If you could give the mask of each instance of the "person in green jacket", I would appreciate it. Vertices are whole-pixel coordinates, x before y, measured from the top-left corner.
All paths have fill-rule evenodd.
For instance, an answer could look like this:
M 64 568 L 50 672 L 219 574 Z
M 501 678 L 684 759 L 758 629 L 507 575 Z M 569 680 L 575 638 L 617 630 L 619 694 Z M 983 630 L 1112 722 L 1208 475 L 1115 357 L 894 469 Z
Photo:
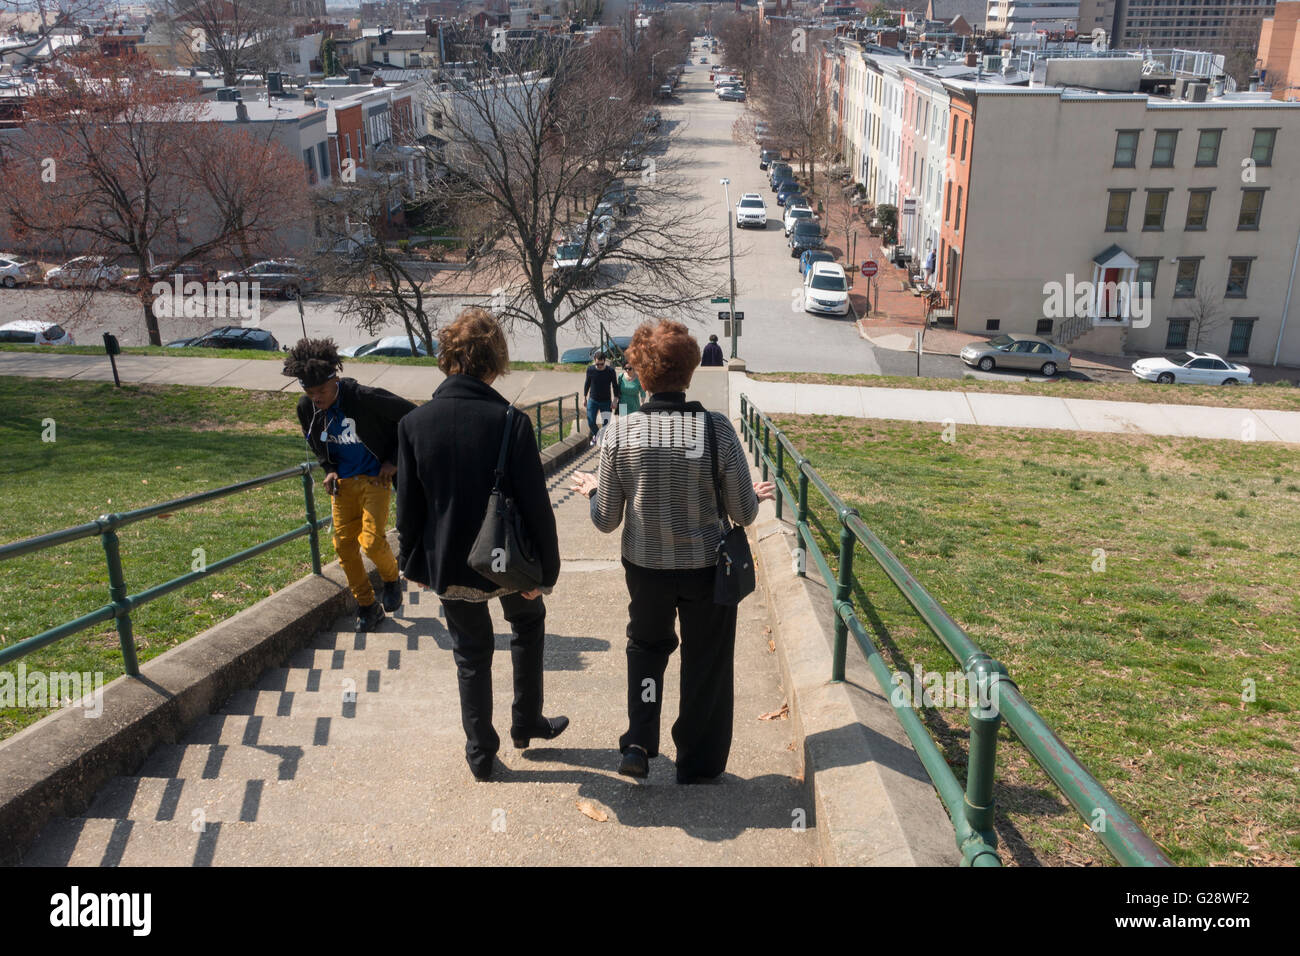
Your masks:
M 617 379 L 618 396 L 616 404 L 618 414 L 624 415 L 639 411 L 642 402 L 646 396 L 646 392 L 639 381 L 634 369 L 629 365 L 625 365 Z

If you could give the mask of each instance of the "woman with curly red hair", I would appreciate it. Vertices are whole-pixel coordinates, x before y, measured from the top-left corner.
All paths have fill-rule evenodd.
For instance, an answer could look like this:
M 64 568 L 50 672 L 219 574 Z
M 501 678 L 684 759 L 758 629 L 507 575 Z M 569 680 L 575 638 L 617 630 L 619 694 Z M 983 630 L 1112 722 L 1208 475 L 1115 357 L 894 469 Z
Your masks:
M 633 414 L 623 416 L 602 440 L 598 475 L 576 473 L 574 489 L 588 495 L 594 526 L 607 534 L 623 523 L 622 555 L 629 595 L 627 708 L 629 724 L 619 743 L 622 758 L 618 772 L 635 778 L 648 776 L 650 759 L 658 755 L 663 679 L 669 657 L 679 644 L 675 627 L 680 622 L 681 687 L 679 715 L 672 728 L 678 783 L 690 783 L 719 776 L 725 769 L 732 737 L 733 663 L 737 608 L 713 602 L 714 581 L 723 517 L 718 512 L 708 434 L 712 432 L 725 512 L 736 525 L 747 525 L 756 520 L 759 500 L 770 500 L 775 490 L 771 482 L 752 483 L 740 440 L 726 416 L 686 401 L 685 393 L 701 357 L 700 348 L 683 323 L 663 320 L 638 327 L 626 352 L 650 398 Z

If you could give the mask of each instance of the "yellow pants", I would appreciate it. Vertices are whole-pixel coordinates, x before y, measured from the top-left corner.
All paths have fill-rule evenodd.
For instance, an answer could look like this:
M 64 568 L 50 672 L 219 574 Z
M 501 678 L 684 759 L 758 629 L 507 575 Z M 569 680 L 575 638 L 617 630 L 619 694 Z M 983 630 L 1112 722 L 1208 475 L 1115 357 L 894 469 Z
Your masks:
M 332 497 L 333 545 L 359 607 L 374 603 L 375 595 L 361 557 L 362 551 L 375 564 L 384 582 L 396 581 L 399 576 L 398 563 L 388 544 L 385 534 L 392 488 L 387 484 L 372 484 L 367 475 L 338 480 L 338 492 Z

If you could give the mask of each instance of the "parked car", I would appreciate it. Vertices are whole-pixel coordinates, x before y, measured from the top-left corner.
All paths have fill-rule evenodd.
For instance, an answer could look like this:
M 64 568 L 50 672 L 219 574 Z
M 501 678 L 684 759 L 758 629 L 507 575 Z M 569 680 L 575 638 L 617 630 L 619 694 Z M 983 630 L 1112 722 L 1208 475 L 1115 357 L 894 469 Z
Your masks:
M 824 250 L 807 250 L 800 256 L 799 267 L 801 275 L 806 275 L 812 266 L 818 263 L 827 262 L 833 262 L 835 258 L 833 254 Z
M 745 193 L 741 197 L 736 207 L 736 228 L 751 226 L 767 229 L 767 211 L 765 202 L 759 193 Z
M 783 219 L 784 233 L 788 238 L 796 223 L 803 220 L 816 220 L 815 215 L 809 206 L 805 204 L 787 205 Z
M 769 132 L 769 126 L 766 122 L 760 121 L 755 124 L 755 132 L 757 136 L 761 137 L 765 135 Z
M 49 271 L 46 276 L 47 284 L 54 288 L 89 286 L 104 290 L 120 282 L 124 271 L 115 264 L 108 263 L 104 256 L 92 255 L 77 257 Z
M 767 170 L 774 161 L 779 161 L 780 153 L 777 151 L 769 149 L 763 149 L 760 153 L 760 169 Z
M 820 249 L 825 243 L 818 223 L 812 219 L 803 219 L 796 223 L 791 232 L 788 241 L 792 257 L 796 257 L 809 249 Z
M 706 65 L 710 62 L 707 56 L 701 56 L 698 63 Z
M 560 364 L 590 364 L 594 359 L 595 353 L 600 350 L 598 346 L 583 346 L 565 350 L 560 356 L 559 360 Z M 612 336 L 611 340 L 620 350 L 626 350 L 631 343 L 631 336 Z
M 63 346 L 76 345 L 73 336 L 56 323 L 28 319 L 24 320 L 16 320 L 0 326 L 0 343 Z
M 150 282 L 174 282 L 177 275 L 181 278 L 182 283 L 193 281 L 206 282 L 216 277 L 216 270 L 195 262 L 187 262 L 177 266 L 170 261 L 155 265 L 149 272 Z M 135 270 L 124 274 L 119 284 L 123 288 L 134 292 L 138 287 L 141 274 Z
M 656 130 L 659 128 L 661 121 L 661 113 L 657 110 L 650 110 L 644 115 L 643 124 L 647 129 Z
M 3 253 L 0 257 L 0 284 L 5 288 L 11 289 L 17 286 L 40 281 L 42 277 L 42 271 L 37 261 L 29 260 Z
M 624 184 L 620 182 L 607 187 L 600 202 L 612 205 L 620 216 L 626 216 L 630 206 L 635 200 L 635 192 Z
M 789 163 L 781 162 L 775 162 L 769 166 L 769 185 L 775 190 L 776 183 L 780 180 L 789 179 L 793 179 L 793 168 Z
M 1253 384 L 1249 367 L 1229 362 L 1217 355 L 1203 352 L 1187 351 L 1188 361 L 1178 364 L 1165 357 L 1142 359 L 1132 363 L 1131 371 L 1138 378 L 1163 384 L 1211 384 L 1218 385 Z
M 659 85 L 657 92 L 658 97 L 662 99 L 672 98 L 673 92 L 673 84 L 669 83 Z
M 261 294 L 278 294 L 289 301 L 301 295 L 317 291 L 321 282 L 318 274 L 293 260 L 267 260 L 255 264 L 245 269 L 223 274 L 218 279 L 223 282 L 240 282 L 257 283 Z
M 399 357 L 428 356 L 429 354 L 422 341 L 416 338 L 416 352 L 411 351 L 410 340 L 406 335 L 384 337 L 361 345 L 340 349 L 339 356 L 352 357 L 370 356 L 375 357 Z M 433 354 L 437 355 L 437 344 L 435 340 Z
M 601 201 L 595 208 L 592 214 L 594 220 L 598 221 L 607 218 L 614 222 L 621 213 L 615 204 L 608 201 Z
M 624 170 L 641 170 L 646 163 L 641 156 L 636 152 L 632 150 L 626 150 L 622 155 L 620 164 L 620 168 Z
M 792 180 L 787 180 L 777 188 L 777 205 L 798 204 L 808 204 L 808 200 L 803 194 L 800 185 Z
M 719 99 L 725 102 L 746 102 L 746 95 L 744 91 L 735 87 L 726 87 L 719 95 Z
M 998 335 L 983 345 L 967 345 L 958 355 L 966 364 L 987 372 L 997 367 L 1035 370 L 1046 376 L 1054 376 L 1058 371 L 1070 369 L 1070 354 L 1044 337 L 1019 333 Z
M 166 343 L 166 347 L 197 347 L 227 349 L 240 349 L 280 351 L 282 347 L 270 332 L 261 328 L 237 326 L 224 326 L 195 337 L 180 339 Z
M 557 282 L 566 280 L 572 276 L 575 284 L 582 284 L 594 275 L 598 265 L 595 257 L 597 253 L 595 249 L 589 248 L 584 256 L 581 243 L 567 242 L 557 246 L 552 262 L 553 271 L 552 279 Z M 577 275 L 571 276 L 576 270 Z
M 838 315 L 847 315 L 849 311 L 849 304 L 847 278 L 841 265 L 825 262 L 817 262 L 809 269 L 804 279 L 804 311 L 809 312 Z

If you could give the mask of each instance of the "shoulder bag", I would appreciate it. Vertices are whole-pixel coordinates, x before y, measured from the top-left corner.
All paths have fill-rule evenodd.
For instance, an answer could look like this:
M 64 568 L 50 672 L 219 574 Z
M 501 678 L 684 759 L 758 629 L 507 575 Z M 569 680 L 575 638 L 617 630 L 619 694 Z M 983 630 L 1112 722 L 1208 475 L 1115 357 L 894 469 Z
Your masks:
M 476 573 L 502 587 L 515 591 L 531 590 L 540 586 L 543 576 L 540 558 L 528 535 L 514 501 L 501 488 L 512 437 L 515 410 L 512 406 L 507 409 L 503 434 L 490 497 L 481 527 L 469 554 L 468 564 Z
M 715 574 L 714 603 L 727 606 L 736 606 L 748 595 L 755 590 L 756 584 L 752 553 L 743 527 L 731 524 L 724 505 L 721 482 L 718 469 L 718 445 L 711 413 L 705 411 L 707 438 L 710 448 L 712 476 L 722 537 L 718 548 L 717 565 Z

